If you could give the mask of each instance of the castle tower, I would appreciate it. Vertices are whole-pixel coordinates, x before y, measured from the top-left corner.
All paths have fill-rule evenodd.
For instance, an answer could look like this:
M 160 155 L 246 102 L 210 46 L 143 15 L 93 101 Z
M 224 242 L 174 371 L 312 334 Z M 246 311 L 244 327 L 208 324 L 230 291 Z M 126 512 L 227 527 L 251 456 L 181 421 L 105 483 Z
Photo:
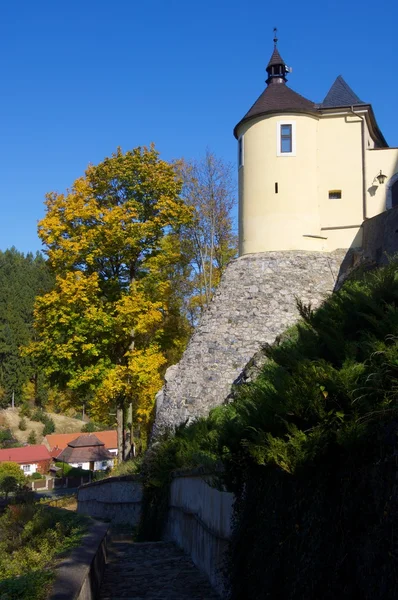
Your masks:
M 319 117 L 314 103 L 295 92 L 286 85 L 286 74 L 289 70 L 279 53 L 275 37 L 275 46 L 266 70 L 268 75 L 266 88 L 233 131 L 238 140 L 239 172 L 239 222 L 240 254 L 277 250 L 325 250 L 325 243 L 321 236 L 316 177 L 317 165 L 317 129 Z
M 393 195 L 394 174 L 397 169 L 397 150 L 389 148 L 377 125 L 371 105 L 360 100 L 341 76 L 337 78 L 322 103 L 316 104 L 293 91 L 287 84 L 286 74 L 291 71 L 286 65 L 279 52 L 275 37 L 273 53 L 267 66 L 267 87 L 233 130 L 238 142 L 240 255 L 262 252 L 298 250 L 330 252 L 338 248 L 357 248 L 362 246 L 362 222 L 368 218 L 380 213 L 394 205 Z M 387 185 L 379 185 L 375 177 L 382 171 L 386 173 Z

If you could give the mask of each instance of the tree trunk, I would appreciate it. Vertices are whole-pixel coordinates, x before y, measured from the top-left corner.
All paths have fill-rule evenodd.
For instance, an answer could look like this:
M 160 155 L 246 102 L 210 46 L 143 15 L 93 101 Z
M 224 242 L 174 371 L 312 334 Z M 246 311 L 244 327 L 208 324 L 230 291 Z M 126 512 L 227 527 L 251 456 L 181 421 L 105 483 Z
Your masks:
M 117 425 L 117 433 L 118 455 L 118 462 L 119 464 L 124 461 L 124 430 L 123 415 L 124 417 L 123 405 L 119 402 L 116 409 Z
M 135 454 L 134 432 L 133 419 L 133 405 L 131 401 L 128 406 L 127 417 L 127 426 L 129 433 L 129 438 L 128 443 L 126 439 L 126 447 L 125 454 L 126 458 L 134 458 Z

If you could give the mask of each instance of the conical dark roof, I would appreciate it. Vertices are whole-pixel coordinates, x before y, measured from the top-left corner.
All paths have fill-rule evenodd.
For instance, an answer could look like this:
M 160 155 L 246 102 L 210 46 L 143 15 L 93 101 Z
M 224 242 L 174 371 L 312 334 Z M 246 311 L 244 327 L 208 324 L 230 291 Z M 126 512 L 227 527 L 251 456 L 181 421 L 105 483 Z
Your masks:
M 361 104 L 365 104 L 353 91 L 345 81 L 341 75 L 339 75 L 334 82 L 322 103 L 320 108 L 329 108 L 351 106 Z
M 74 440 L 68 443 L 68 446 L 75 448 L 89 447 L 98 446 L 104 446 L 104 443 L 97 438 L 94 434 L 84 434 L 86 435 L 81 435 Z
M 312 113 L 316 112 L 316 107 L 314 103 L 299 94 L 295 92 L 284 83 L 270 84 L 262 93 L 243 118 L 235 128 L 234 132 L 236 136 L 237 127 L 243 122 L 267 113 L 299 112 Z
M 285 64 L 279 53 L 277 47 L 275 47 L 273 53 L 267 66 L 267 69 L 272 66 L 276 65 Z

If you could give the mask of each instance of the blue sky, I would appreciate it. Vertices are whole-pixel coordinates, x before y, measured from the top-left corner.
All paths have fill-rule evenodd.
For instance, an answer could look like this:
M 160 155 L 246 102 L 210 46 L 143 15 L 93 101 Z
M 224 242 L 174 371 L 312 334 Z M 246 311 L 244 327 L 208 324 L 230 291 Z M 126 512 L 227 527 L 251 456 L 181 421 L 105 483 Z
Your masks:
M 231 131 L 264 88 L 265 67 L 272 52 L 273 27 L 278 26 L 279 52 L 294 72 L 288 77 L 291 88 L 314 101 L 321 101 L 337 75 L 341 74 L 362 100 L 372 103 L 380 127 L 390 145 L 398 145 L 398 80 L 396 76 L 397 48 L 394 42 L 398 17 L 398 4 L 393 0 L 378 4 L 365 0 L 362 4 L 343 2 L 288 1 L 274 4 L 258 0 L 202 0 L 194 3 L 186 0 L 73 0 L 58 3 L 53 0 L 3 0 L 0 4 L 0 199 L 1 203 L 0 250 L 13 246 L 23 252 L 39 250 L 41 245 L 36 233 L 38 220 L 44 216 L 43 198 L 46 191 L 63 191 L 82 173 L 89 162 L 97 163 L 119 146 L 125 149 L 154 142 L 164 159 L 202 157 L 207 146 L 225 160 L 235 162 L 237 146 Z

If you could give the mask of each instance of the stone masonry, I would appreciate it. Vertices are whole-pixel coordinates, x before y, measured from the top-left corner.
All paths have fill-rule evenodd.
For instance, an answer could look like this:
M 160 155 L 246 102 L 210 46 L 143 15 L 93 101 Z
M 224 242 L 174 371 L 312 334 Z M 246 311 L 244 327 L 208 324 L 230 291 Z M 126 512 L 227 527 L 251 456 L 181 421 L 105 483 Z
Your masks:
M 156 415 L 154 430 L 155 435 L 163 430 L 208 414 L 212 408 L 225 402 L 230 392 L 232 383 L 238 379 L 248 362 L 266 343 L 271 344 L 281 334 L 298 320 L 296 298 L 316 308 L 333 291 L 353 264 L 354 255 L 346 250 L 338 250 L 331 253 L 296 251 L 270 252 L 245 255 L 230 263 L 225 272 L 208 311 L 194 333 L 180 362 L 166 371 L 164 388 L 157 394 Z

